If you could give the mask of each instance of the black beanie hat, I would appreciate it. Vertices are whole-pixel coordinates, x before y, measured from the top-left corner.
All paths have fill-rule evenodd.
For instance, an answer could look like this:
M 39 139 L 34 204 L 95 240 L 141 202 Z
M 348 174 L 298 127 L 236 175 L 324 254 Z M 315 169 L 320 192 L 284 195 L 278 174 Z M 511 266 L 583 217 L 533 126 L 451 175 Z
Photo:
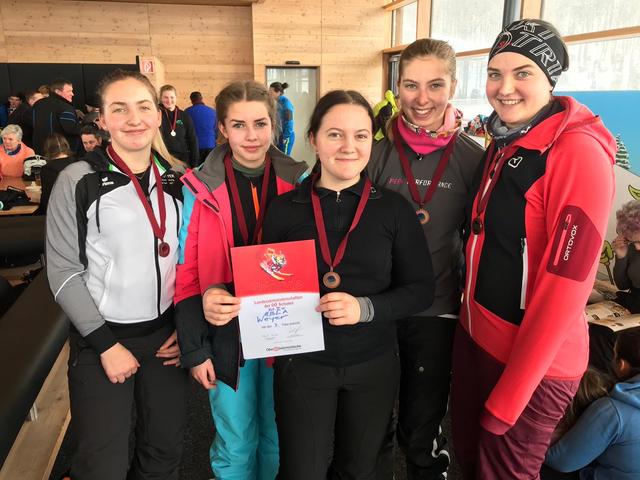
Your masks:
M 510 23 L 498 36 L 489 53 L 489 60 L 499 53 L 508 52 L 514 52 L 525 56 L 537 64 L 546 75 L 550 83 L 554 88 L 561 73 L 567 70 L 569 65 L 568 53 L 564 42 L 555 28 L 550 23 L 535 19 L 524 19 Z

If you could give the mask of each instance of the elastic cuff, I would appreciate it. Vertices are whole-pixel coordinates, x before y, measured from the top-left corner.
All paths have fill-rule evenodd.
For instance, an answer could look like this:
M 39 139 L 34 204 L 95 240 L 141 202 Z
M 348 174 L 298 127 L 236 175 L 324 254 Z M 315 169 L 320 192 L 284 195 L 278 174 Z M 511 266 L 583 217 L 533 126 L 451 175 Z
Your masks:
M 367 323 L 372 321 L 374 317 L 374 308 L 372 303 L 369 297 L 356 297 L 360 307 L 360 316 L 359 323 Z
M 185 354 L 181 354 L 180 359 L 181 366 L 188 369 L 200 365 L 208 359 L 214 359 L 210 348 L 206 347 L 201 348 L 190 352 Z
M 100 354 L 107 350 L 117 343 L 118 341 L 113 333 L 109 327 L 105 324 L 104 324 L 86 336 L 84 338 L 98 354 Z
M 507 423 L 499 419 L 492 414 L 485 408 L 482 413 L 480 419 L 480 425 L 487 431 L 496 435 L 504 435 L 513 425 Z

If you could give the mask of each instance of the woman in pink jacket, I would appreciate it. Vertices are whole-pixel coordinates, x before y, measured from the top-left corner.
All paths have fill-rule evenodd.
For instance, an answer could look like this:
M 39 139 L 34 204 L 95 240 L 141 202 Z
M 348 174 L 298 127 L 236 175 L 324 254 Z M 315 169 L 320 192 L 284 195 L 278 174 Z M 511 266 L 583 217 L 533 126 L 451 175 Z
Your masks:
M 191 369 L 191 374 L 209 393 L 216 433 L 210 452 L 212 469 L 217 480 L 274 480 L 280 463 L 273 401 L 273 370 L 264 359 L 243 360 L 237 318 L 240 300 L 235 297 L 230 260 L 230 247 L 260 244 L 262 221 L 271 199 L 277 195 L 293 189 L 309 167 L 303 162 L 296 162 L 272 145 L 276 122 L 276 106 L 265 87 L 253 81 L 228 84 L 215 99 L 220 131 L 227 140 L 209 155 L 202 166 L 183 176 L 184 190 L 183 222 L 180 234 L 181 247 L 176 282 L 176 321 L 183 365 Z

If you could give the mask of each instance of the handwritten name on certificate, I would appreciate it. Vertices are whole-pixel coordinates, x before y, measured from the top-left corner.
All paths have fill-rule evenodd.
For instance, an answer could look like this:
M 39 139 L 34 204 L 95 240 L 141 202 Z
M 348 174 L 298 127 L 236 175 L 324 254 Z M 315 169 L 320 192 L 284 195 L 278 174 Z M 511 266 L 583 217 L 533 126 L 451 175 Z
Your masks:
M 300 241 L 231 248 L 231 254 L 234 274 L 235 294 L 242 299 L 239 315 L 240 332 L 244 357 L 250 359 L 294 354 L 324 350 L 324 340 L 321 314 L 314 309 L 319 303 L 319 290 L 314 240 Z

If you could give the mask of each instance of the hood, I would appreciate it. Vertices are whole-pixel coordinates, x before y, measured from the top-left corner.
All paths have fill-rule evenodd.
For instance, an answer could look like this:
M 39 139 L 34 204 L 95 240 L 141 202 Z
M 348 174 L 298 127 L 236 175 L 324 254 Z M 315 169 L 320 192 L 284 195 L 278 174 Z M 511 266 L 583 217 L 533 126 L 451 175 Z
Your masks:
M 612 164 L 615 163 L 616 144 L 615 139 L 602 122 L 599 116 L 595 115 L 585 106 L 581 104 L 571 97 L 559 96 L 553 98 L 563 107 L 562 111 L 551 116 L 534 127 L 529 134 L 518 139 L 515 143 L 525 148 L 538 150 L 542 152 L 547 150 L 561 135 L 578 133 L 589 135 L 599 143 L 610 158 Z
M 225 182 L 225 170 L 223 161 L 229 150 L 229 146 L 227 142 L 215 148 L 208 156 L 200 168 L 193 171 L 194 176 L 204 184 L 212 192 Z M 267 151 L 272 160 L 272 166 L 276 174 L 276 176 L 294 185 L 302 174 L 308 169 L 308 165 L 304 162 L 298 162 L 283 153 L 272 144 Z
M 625 403 L 636 408 L 640 408 L 640 374 L 639 374 L 624 382 L 617 383 L 612 390 L 610 394 L 611 397 L 623 403 Z

